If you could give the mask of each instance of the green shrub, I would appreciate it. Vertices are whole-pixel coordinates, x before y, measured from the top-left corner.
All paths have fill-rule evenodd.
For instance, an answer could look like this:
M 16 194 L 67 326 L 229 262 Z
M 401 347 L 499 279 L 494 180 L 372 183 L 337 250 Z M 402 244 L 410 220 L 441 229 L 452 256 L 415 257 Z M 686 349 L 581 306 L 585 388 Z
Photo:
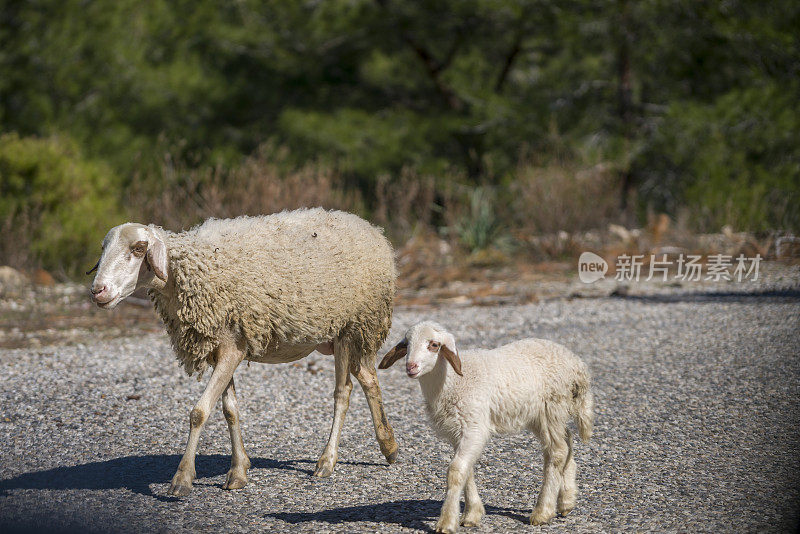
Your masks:
M 476 187 L 469 192 L 469 208 L 456 225 L 455 230 L 462 246 L 472 253 L 474 253 L 492 248 L 501 251 L 508 251 L 511 247 L 510 236 L 506 233 L 504 226 L 497 213 L 497 202 L 494 191 L 485 187 Z
M 91 266 L 97 259 L 101 239 L 111 226 L 124 221 L 124 215 L 119 208 L 117 182 L 107 166 L 83 158 L 74 143 L 62 137 L 37 138 L 31 137 L 20 138 L 16 133 L 0 135 L 0 264 L 10 264 L 22 267 L 37 265 L 62 275 L 75 275 Z
M 799 230 L 800 225 L 800 145 L 796 142 L 800 134 L 800 107 L 795 92 L 773 83 L 757 87 L 731 91 L 711 104 L 677 103 L 672 105 L 635 164 L 636 173 L 642 177 L 641 198 L 655 209 L 673 213 L 685 209 L 694 228 L 703 231 L 717 231 L 726 224 L 738 230 L 761 231 L 772 229 Z

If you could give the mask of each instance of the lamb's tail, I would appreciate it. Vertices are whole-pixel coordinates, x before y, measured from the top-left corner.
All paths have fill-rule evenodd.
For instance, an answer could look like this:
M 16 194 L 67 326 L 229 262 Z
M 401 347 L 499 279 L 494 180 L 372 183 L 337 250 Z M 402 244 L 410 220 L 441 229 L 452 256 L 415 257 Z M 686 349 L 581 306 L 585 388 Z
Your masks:
M 578 429 L 579 436 L 583 442 L 588 442 L 592 435 L 593 421 L 593 407 L 594 403 L 593 396 L 588 379 L 576 383 L 574 391 L 575 419 Z

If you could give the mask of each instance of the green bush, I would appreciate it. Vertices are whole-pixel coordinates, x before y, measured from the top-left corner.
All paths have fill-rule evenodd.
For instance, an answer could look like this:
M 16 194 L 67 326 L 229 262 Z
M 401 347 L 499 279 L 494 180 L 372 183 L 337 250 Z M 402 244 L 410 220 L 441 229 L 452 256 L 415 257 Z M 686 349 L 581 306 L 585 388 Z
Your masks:
M 726 224 L 738 230 L 762 231 L 772 229 L 799 230 L 800 225 L 800 146 L 797 142 L 800 132 L 800 106 L 796 97 L 798 86 L 792 90 L 772 83 L 758 87 L 731 91 L 711 104 L 679 103 L 671 105 L 660 126 L 650 139 L 635 165 L 636 172 L 643 177 L 640 197 L 657 209 L 674 213 L 682 209 L 686 210 L 694 227 L 699 230 L 717 231 Z
M 117 181 L 107 166 L 83 158 L 73 142 L 58 136 L 46 138 L 20 137 L 15 133 L 0 135 L 0 264 L 11 264 L 19 267 L 37 265 L 62 275 L 74 275 L 92 265 L 97 258 L 101 240 L 110 227 L 123 221 L 124 215 L 119 208 Z
M 469 192 L 469 208 L 456 225 L 455 230 L 461 244 L 473 254 L 477 252 L 493 248 L 499 251 L 508 251 L 511 245 L 509 236 L 505 231 L 504 226 L 497 213 L 497 201 L 494 191 L 484 187 L 477 187 Z

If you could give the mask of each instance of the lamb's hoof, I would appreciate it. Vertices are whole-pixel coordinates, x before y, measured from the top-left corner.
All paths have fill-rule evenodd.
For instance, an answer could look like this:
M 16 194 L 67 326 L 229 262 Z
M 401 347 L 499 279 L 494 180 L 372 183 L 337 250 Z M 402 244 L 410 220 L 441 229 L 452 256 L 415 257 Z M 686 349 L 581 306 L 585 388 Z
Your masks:
M 246 475 L 242 475 L 241 473 L 235 472 L 231 470 L 227 474 L 226 482 L 223 484 L 222 488 L 226 490 L 231 490 L 240 489 L 244 487 L 247 483 Z
M 387 456 L 386 455 L 386 459 L 388 463 L 389 464 L 393 464 L 396 462 L 398 455 L 398 450 L 396 450 Z
M 534 511 L 531 516 L 530 519 L 532 525 L 542 525 L 550 521 L 555 515 L 554 513 L 548 513 L 541 511 Z
M 437 522 L 435 528 L 435 532 L 440 533 L 453 534 L 457 532 L 458 527 L 458 523 L 448 521 L 444 521 L 440 518 Z
M 567 508 L 559 508 L 558 513 L 559 516 L 564 517 L 568 515 L 574 508 L 575 507 L 571 507 Z
M 191 491 L 191 485 L 187 485 L 180 483 L 173 482 L 170 487 L 167 493 L 168 495 L 178 497 L 183 497 L 188 495 Z
M 480 506 L 481 507 L 466 510 L 461 520 L 460 524 L 465 527 L 475 527 L 479 526 L 481 520 L 485 513 L 484 507 Z
M 474 518 L 470 518 L 465 516 L 461 521 L 461 526 L 468 527 L 475 527 L 479 526 L 480 522 L 480 518 L 476 519 Z
M 312 475 L 316 477 L 323 478 L 328 477 L 332 475 L 336 461 L 330 461 L 323 457 L 319 460 L 315 471 Z

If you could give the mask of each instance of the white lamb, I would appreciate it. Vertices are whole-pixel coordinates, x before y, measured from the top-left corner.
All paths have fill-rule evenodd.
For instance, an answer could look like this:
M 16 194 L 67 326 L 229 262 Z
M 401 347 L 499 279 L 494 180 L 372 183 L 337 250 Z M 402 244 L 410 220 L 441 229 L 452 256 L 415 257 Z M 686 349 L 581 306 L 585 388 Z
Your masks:
M 529 430 L 538 436 L 544 451 L 544 477 L 538 500 L 530 519 L 534 525 L 544 524 L 556 515 L 556 509 L 563 517 L 574 508 L 576 497 L 576 466 L 572 449 L 572 436 L 566 425 L 570 417 L 575 418 L 581 439 L 587 442 L 591 435 L 593 398 L 590 388 L 590 378 L 586 365 L 566 348 L 553 342 L 537 339 L 525 339 L 491 350 L 471 350 L 458 353 L 453 336 L 437 323 L 426 321 L 409 328 L 402 341 L 386 354 L 378 367 L 385 369 L 405 355 L 407 376 L 419 380 L 433 426 L 438 435 L 454 446 L 455 454 L 448 470 L 446 496 L 436 528 L 437 532 L 456 532 L 459 524 L 459 505 L 461 494 L 465 489 L 465 511 L 460 523 L 465 526 L 477 526 L 485 512 L 474 481 L 473 467 L 491 435 Z

